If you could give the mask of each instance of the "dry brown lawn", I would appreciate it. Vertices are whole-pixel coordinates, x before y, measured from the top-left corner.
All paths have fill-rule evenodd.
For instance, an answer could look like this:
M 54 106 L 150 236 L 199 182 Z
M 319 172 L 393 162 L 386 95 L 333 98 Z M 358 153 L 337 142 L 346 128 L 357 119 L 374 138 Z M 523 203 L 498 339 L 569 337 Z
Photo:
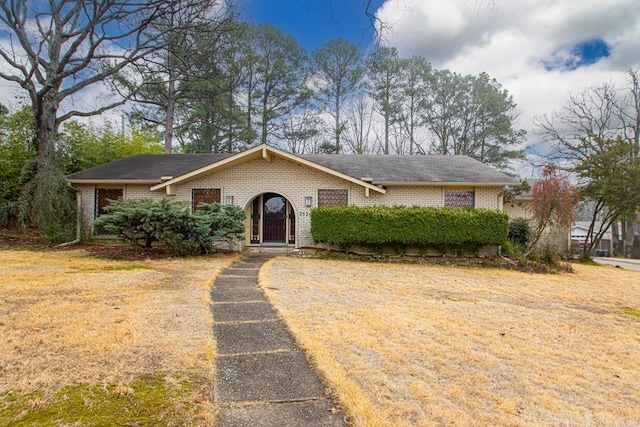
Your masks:
M 197 424 L 210 424 L 214 410 L 211 396 L 215 347 L 212 336 L 209 291 L 214 278 L 221 269 L 233 261 L 233 256 L 213 256 L 205 258 L 134 261 L 117 261 L 92 258 L 82 250 L 46 252 L 0 250 L 0 395 L 41 393 L 44 406 L 48 396 L 64 387 L 107 384 L 117 385 L 116 392 L 125 395 L 133 392 L 129 386 L 133 380 L 148 376 L 164 378 L 165 384 L 178 386 L 186 381 L 194 385 L 174 405 L 199 406 Z
M 356 426 L 500 425 L 519 426 L 557 425 L 570 426 L 640 426 L 640 316 L 640 273 L 607 267 L 575 266 L 575 274 L 537 275 L 503 270 L 281 258 L 275 258 L 261 270 L 260 283 L 345 406 Z

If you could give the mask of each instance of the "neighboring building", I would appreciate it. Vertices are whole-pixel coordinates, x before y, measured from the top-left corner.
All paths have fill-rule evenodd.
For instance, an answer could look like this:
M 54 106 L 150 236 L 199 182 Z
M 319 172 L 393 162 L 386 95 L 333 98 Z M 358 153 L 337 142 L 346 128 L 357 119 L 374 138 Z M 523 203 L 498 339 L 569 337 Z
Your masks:
M 199 202 L 219 202 L 243 207 L 247 214 L 243 246 L 266 246 L 309 247 L 314 245 L 310 232 L 310 213 L 312 208 L 325 205 L 392 205 L 503 209 L 503 193 L 506 186 L 518 186 L 519 182 L 468 156 L 378 156 L 356 155 L 296 155 L 265 145 L 259 145 L 237 154 L 141 154 L 105 164 L 67 176 L 67 181 L 77 189 L 81 207 L 83 238 L 97 237 L 92 225 L 94 219 L 101 214 L 108 201 L 121 197 L 125 199 L 170 197 L 187 202 L 196 210 Z
M 583 250 L 587 238 L 589 227 L 591 223 L 588 221 L 576 221 L 571 228 L 571 243 L 574 248 L 579 251 Z M 609 256 L 613 253 L 612 234 L 610 228 L 605 231 L 599 244 L 592 253 L 597 256 Z M 599 230 L 602 224 L 601 222 L 595 222 L 594 225 L 595 231 Z

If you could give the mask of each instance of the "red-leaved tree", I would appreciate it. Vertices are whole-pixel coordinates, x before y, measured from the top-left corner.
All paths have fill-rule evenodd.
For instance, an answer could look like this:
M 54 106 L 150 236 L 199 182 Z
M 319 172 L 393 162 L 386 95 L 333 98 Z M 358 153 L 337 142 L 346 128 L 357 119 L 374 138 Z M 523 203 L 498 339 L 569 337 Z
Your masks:
M 542 179 L 536 182 L 532 187 L 532 205 L 531 209 L 532 217 L 532 234 L 526 255 L 528 255 L 536 244 L 537 244 L 547 228 L 556 226 L 565 227 L 570 227 L 575 220 L 576 212 L 576 206 L 579 200 L 579 193 L 576 187 L 569 182 L 566 176 L 558 166 L 550 165 L 544 168 L 542 172 Z

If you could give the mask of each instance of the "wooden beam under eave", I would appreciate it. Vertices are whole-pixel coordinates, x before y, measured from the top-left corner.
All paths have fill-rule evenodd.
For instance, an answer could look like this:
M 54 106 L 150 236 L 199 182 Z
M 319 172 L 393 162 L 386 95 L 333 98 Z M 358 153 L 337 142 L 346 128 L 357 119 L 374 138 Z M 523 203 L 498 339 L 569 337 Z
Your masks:
M 271 153 L 268 151 L 267 150 L 266 145 L 262 150 L 262 155 L 263 159 L 265 159 L 269 164 L 271 161 Z
M 367 197 L 367 199 L 370 195 L 370 189 L 367 187 L 365 187 L 365 197 Z
M 176 185 L 169 185 L 165 187 L 166 189 L 166 195 L 169 196 L 175 196 L 177 187 Z

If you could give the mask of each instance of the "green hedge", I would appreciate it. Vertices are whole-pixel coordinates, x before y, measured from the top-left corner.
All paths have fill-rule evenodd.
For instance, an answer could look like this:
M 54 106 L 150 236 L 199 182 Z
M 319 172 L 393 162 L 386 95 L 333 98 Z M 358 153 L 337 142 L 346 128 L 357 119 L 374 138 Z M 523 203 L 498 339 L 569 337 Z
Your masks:
M 411 245 L 441 248 L 454 248 L 459 247 L 472 248 L 490 244 L 502 244 L 507 238 L 509 228 L 507 214 L 503 211 L 479 209 L 462 209 L 396 206 L 392 207 L 380 206 L 364 207 L 343 206 L 339 207 L 321 207 L 311 211 L 311 233 L 315 242 L 335 245 L 346 248 L 356 245 L 368 246 L 397 245 L 407 246 Z

